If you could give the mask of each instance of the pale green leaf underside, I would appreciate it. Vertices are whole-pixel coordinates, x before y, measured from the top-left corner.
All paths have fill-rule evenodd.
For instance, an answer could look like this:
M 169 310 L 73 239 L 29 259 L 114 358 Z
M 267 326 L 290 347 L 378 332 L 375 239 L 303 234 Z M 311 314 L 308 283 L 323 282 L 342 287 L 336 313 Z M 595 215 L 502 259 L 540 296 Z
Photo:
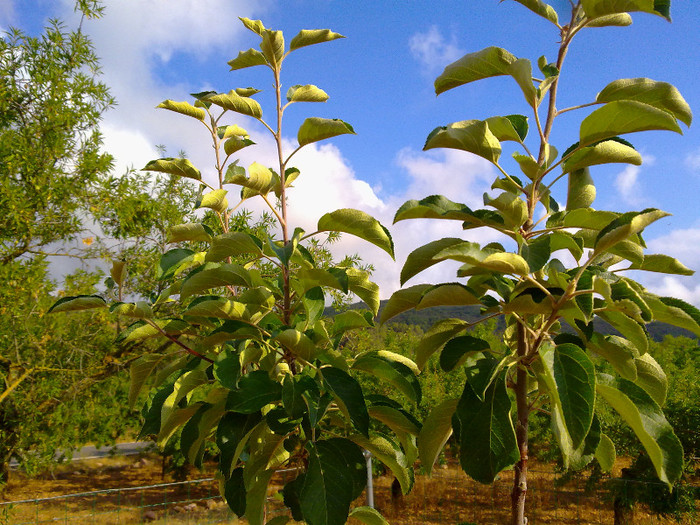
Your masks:
M 636 165 L 642 165 L 642 157 L 635 149 L 619 142 L 612 140 L 607 140 L 594 145 L 596 146 L 585 147 L 575 152 L 563 162 L 563 172 L 566 173 L 572 172 L 589 166 L 612 163 L 624 163 Z
M 345 38 L 343 35 L 334 32 L 328 29 L 318 29 L 314 30 L 302 30 L 294 37 L 290 43 L 290 50 L 295 50 L 306 46 L 313 45 L 334 40 L 336 39 Z
M 541 0 L 514 0 L 537 14 L 543 17 L 553 23 L 558 25 L 558 15 L 555 9 Z
M 258 119 L 262 118 L 262 109 L 259 103 L 252 98 L 239 96 L 234 89 L 227 94 L 221 94 L 215 95 L 209 98 L 208 101 L 227 110 L 232 111 Z
M 580 145 L 587 145 L 617 136 L 637 132 L 651 130 L 667 130 L 683 134 L 675 117 L 668 112 L 645 103 L 632 100 L 621 100 L 608 103 L 596 110 L 582 121 L 580 131 Z
M 60 299 L 54 303 L 48 311 L 48 313 L 54 313 L 72 311 L 76 311 L 106 307 L 107 303 L 100 296 L 94 295 L 80 295 L 82 296 L 67 297 Z
M 644 103 L 668 112 L 690 127 L 692 120 L 692 110 L 676 87 L 668 83 L 655 81 L 647 78 L 619 79 L 607 85 L 596 97 L 596 101 L 604 103 L 621 100 L 632 100 Z
M 378 221 L 368 214 L 359 210 L 351 209 L 341 209 L 326 214 L 319 219 L 317 227 L 319 231 L 335 231 L 352 234 L 371 243 L 385 251 L 393 258 L 394 256 L 394 245 L 390 234 L 386 228 Z
M 598 378 L 597 391 L 609 405 L 613 407 L 623 419 L 633 430 L 642 443 L 654 465 L 657 474 L 660 480 L 670 485 L 680 478 L 683 468 L 683 452 L 682 447 L 671 426 L 666 419 L 660 407 L 643 389 L 624 379 L 617 379 L 601 373 Z
M 656 0 L 582 0 L 581 4 L 587 17 L 592 18 L 608 15 L 627 12 L 644 12 L 661 16 L 670 20 L 670 17 L 667 6 L 662 10 L 658 7 L 665 3 L 660 1 L 658 5 Z
M 228 64 L 231 68 L 231 70 L 236 70 L 261 65 L 267 65 L 267 61 L 262 53 L 255 49 L 250 49 L 246 51 L 240 51 L 237 57 L 229 61 Z
M 141 170 L 146 171 L 154 171 L 166 173 L 192 179 L 197 180 L 201 180 L 201 174 L 188 159 L 178 158 L 163 158 L 151 161 Z
M 178 113 L 195 118 L 202 121 L 206 115 L 205 109 L 195 107 L 187 102 L 178 102 L 170 100 L 165 100 L 158 105 L 157 108 L 163 108 Z
M 345 134 L 355 134 L 354 130 L 351 125 L 339 119 L 331 119 L 311 117 L 304 120 L 298 131 L 297 138 L 299 145 L 303 146 L 326 139 Z

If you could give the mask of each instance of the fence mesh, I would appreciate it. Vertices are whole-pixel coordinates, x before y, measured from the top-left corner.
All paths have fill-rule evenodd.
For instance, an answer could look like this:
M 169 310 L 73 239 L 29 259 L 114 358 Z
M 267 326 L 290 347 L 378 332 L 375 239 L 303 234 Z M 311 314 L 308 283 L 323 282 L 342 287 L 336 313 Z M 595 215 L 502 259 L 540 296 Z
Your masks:
M 114 525 L 145 523 L 182 525 L 187 524 L 243 524 L 228 509 L 219 494 L 218 482 L 212 478 L 128 488 L 102 490 L 41 499 L 32 499 L 0 503 L 0 525 L 24 525 L 68 523 Z M 492 485 L 484 486 L 470 480 L 457 468 L 437 469 L 431 478 L 417 474 L 414 489 L 409 495 L 402 496 L 390 476 L 375 478 L 375 504 L 391 524 L 405 525 L 459 523 L 484 525 L 508 523 L 512 475 L 506 473 Z M 586 490 L 584 480 L 573 479 L 562 485 L 553 472 L 535 472 L 529 474 L 527 515 L 529 525 L 550 524 L 611 524 L 616 523 L 642 525 L 698 524 L 698 515 L 693 511 L 686 512 L 678 521 L 671 516 L 661 516 L 638 504 L 631 512 L 625 504 L 629 496 L 643 490 L 657 490 L 664 498 L 662 486 L 618 479 L 615 494 L 602 488 L 612 486 L 609 482 L 594 491 Z M 278 492 L 292 473 L 284 471 L 273 479 L 267 507 L 268 519 L 283 510 Z M 700 492 L 700 488 L 695 488 L 695 497 Z

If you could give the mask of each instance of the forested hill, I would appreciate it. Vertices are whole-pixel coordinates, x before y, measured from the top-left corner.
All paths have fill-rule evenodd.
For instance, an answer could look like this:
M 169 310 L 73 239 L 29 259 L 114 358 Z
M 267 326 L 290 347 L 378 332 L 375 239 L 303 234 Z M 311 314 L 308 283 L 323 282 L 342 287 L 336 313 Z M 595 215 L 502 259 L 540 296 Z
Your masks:
M 472 305 L 468 306 L 447 306 L 435 307 L 422 310 L 409 310 L 391 319 L 388 324 L 404 324 L 418 326 L 425 331 L 438 320 L 446 318 L 458 318 L 470 322 L 474 322 L 480 318 L 478 306 Z M 662 323 L 653 322 L 646 326 L 652 339 L 656 341 L 662 341 L 666 335 L 696 338 L 694 334 L 686 330 Z M 596 330 L 605 334 L 618 334 L 611 326 L 600 320 L 596 320 Z M 364 307 L 360 302 L 351 306 L 351 308 L 359 308 Z M 498 328 L 504 328 L 503 319 L 499 318 Z M 380 311 L 387 302 L 381 301 Z M 327 314 L 332 315 L 332 311 L 327 311 Z

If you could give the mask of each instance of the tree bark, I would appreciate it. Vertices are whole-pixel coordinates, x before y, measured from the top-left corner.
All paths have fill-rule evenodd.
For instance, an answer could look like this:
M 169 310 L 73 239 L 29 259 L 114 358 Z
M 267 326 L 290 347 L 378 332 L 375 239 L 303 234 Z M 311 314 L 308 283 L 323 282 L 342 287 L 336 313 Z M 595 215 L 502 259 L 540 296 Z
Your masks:
M 527 397 L 528 388 L 528 378 L 527 371 L 522 364 L 517 368 L 515 390 L 517 411 L 516 432 L 517 445 L 519 450 L 520 460 L 515 464 L 513 489 L 511 496 L 511 525 L 525 525 L 527 521 L 525 515 L 525 507 L 527 488 L 528 444 L 529 409 Z M 522 325 L 518 323 L 518 347 L 517 351 L 518 357 L 524 357 L 528 353 L 525 330 Z

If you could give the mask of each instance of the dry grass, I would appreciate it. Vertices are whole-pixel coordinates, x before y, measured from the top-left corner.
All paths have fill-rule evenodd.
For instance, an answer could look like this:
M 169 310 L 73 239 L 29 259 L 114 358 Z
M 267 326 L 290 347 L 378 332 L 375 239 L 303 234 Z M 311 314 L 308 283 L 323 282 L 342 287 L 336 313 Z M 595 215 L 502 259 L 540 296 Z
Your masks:
M 245 524 L 232 516 L 219 496 L 217 483 L 211 481 L 170 485 L 166 487 L 134 488 L 173 482 L 161 477 L 160 464 L 154 456 L 142 459 L 112 458 L 75 463 L 56 472 L 55 479 L 23 479 L 18 477 L 10 483 L 5 495 L 7 501 L 55 498 L 37 503 L 32 502 L 0 507 L 0 524 L 71 523 L 91 523 L 106 525 L 141 523 L 147 521 L 156 524 Z M 481 525 L 507 523 L 510 504 L 511 472 L 505 472 L 494 485 L 484 486 L 471 481 L 454 465 L 437 470 L 431 478 L 419 475 L 412 493 L 397 499 L 391 496 L 392 477 L 384 476 L 375 479 L 375 505 L 393 525 L 419 525 L 473 523 Z M 574 482 L 555 489 L 555 472 L 545 465 L 533 465 L 529 479 L 528 512 L 529 524 L 613 524 L 612 503 L 601 496 L 587 494 Z M 654 524 L 669 525 L 676 522 L 655 517 L 638 508 L 636 525 Z M 213 477 L 215 466 L 209 464 L 204 472 L 193 471 L 192 479 Z M 271 496 L 285 483 L 282 474 L 271 483 Z M 280 508 L 280 504 L 273 496 L 269 508 L 271 515 Z M 61 495 L 91 492 L 65 498 Z

